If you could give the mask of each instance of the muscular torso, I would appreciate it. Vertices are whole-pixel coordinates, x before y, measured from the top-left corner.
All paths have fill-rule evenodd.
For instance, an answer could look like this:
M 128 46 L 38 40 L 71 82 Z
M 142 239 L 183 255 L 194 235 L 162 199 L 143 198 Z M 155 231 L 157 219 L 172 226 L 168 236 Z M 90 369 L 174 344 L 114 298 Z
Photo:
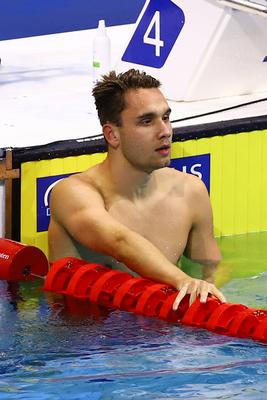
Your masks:
M 190 224 L 189 211 L 184 203 L 183 199 L 178 199 L 169 193 L 157 193 L 147 202 L 133 203 L 129 201 L 121 200 L 110 205 L 109 212 L 114 218 L 147 239 L 157 247 L 168 259 L 174 263 L 179 259 L 184 250 L 190 228 Z
M 170 262 L 175 263 L 180 258 L 184 251 L 192 224 L 192 211 L 186 199 L 186 183 L 187 179 L 186 174 L 181 173 L 177 176 L 177 171 L 172 170 L 165 168 L 154 172 L 155 178 L 150 190 L 147 196 L 143 196 L 131 200 L 120 195 L 115 194 L 108 184 L 99 177 L 96 170 L 92 170 L 91 174 L 87 172 L 80 176 L 85 185 L 93 184 L 101 194 L 104 201 L 105 208 L 112 217 L 132 230 L 146 238 L 160 250 Z M 117 261 L 108 256 L 104 256 L 90 250 L 75 241 L 67 231 L 64 226 L 60 225 L 54 217 L 50 225 L 50 240 L 57 241 L 57 246 L 50 245 L 52 252 L 49 257 L 53 260 L 67 256 L 79 257 L 91 261 L 104 263 L 120 269 L 120 266 Z M 53 252 L 53 248 L 58 249 Z

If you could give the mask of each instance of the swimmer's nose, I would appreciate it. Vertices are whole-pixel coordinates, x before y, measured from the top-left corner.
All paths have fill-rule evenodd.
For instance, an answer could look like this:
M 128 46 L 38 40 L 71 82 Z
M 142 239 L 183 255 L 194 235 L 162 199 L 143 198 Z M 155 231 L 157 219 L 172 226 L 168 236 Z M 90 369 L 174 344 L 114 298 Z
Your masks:
M 166 123 L 165 121 L 161 121 L 159 133 L 159 137 L 160 139 L 164 138 L 168 138 L 172 137 L 172 128 L 170 124 L 171 123 Z

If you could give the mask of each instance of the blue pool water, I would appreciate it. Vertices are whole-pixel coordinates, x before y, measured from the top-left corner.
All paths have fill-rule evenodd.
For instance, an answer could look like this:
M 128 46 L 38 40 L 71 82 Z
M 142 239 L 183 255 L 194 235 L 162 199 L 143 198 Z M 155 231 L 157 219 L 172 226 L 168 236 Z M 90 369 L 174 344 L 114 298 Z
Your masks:
M 69 308 L 60 297 L 55 297 L 41 291 L 41 282 L 8 285 L 5 281 L 0 283 L 0 399 L 85 399 L 100 400 L 141 399 L 148 400 L 156 399 L 213 400 L 218 399 L 263 400 L 267 398 L 267 346 L 248 339 L 231 338 L 219 335 L 203 330 L 173 324 L 124 312 L 95 309 L 80 315 L 70 313 Z M 224 239 L 221 245 L 226 255 L 226 260 L 231 266 L 231 279 L 223 283 L 222 290 L 230 301 L 266 308 L 267 300 L 266 290 L 267 282 L 267 257 L 257 257 L 254 246 L 253 256 L 259 272 L 252 275 L 247 271 L 243 272 L 243 264 L 250 262 L 248 253 L 235 255 L 236 243 L 233 247 L 233 239 Z

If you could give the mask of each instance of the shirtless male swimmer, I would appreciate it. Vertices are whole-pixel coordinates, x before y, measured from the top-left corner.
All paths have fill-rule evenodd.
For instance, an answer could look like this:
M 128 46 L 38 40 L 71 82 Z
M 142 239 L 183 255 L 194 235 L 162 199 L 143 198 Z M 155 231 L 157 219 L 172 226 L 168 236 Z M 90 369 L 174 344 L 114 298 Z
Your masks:
M 59 182 L 53 189 L 50 200 L 51 218 L 49 229 L 49 248 L 51 261 L 68 256 L 78 257 L 90 261 L 103 263 L 119 269 L 130 269 L 132 273 L 171 285 L 180 291 L 173 305 L 175 310 L 185 295 L 190 293 L 190 304 L 200 295 L 200 301 L 205 303 L 209 294 L 216 296 L 222 303 L 226 299 L 214 285 L 203 280 L 191 278 L 175 265 L 183 254 L 191 259 L 209 267 L 216 267 L 221 258 L 213 233 L 212 211 L 207 191 L 201 180 L 197 177 L 169 168 L 171 153 L 172 128 L 170 121 L 170 109 L 160 89 L 159 81 L 143 72 L 132 69 L 124 73 L 118 74 L 111 72 L 103 77 L 94 87 L 93 94 L 100 121 L 108 147 L 108 157 L 101 163 L 81 173 L 73 175 Z

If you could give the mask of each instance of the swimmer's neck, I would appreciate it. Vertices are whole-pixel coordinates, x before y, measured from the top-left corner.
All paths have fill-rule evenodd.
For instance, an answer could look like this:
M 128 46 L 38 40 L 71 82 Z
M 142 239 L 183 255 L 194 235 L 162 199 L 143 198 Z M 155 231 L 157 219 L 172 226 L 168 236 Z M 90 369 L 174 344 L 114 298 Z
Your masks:
M 124 197 L 131 199 L 137 199 L 149 195 L 154 186 L 153 184 L 155 180 L 153 172 L 146 172 L 138 169 L 131 165 L 127 160 L 121 159 L 112 159 L 108 156 L 100 166 L 102 168 L 104 173 L 109 179 L 112 183 L 112 185 L 117 194 L 120 194 Z

